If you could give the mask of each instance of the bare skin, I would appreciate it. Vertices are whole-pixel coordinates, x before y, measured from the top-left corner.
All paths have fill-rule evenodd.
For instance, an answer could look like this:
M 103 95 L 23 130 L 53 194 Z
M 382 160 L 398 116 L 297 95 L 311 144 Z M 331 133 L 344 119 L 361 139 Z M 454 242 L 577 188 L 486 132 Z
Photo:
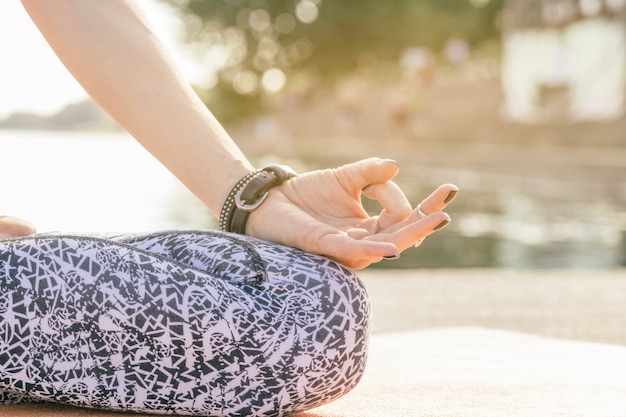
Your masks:
M 338 168 L 305 173 L 270 192 L 270 198 L 250 216 L 246 233 L 300 248 L 307 248 L 311 252 L 326 255 L 354 269 L 361 269 L 381 260 L 398 258 L 402 251 L 415 245 L 429 235 L 446 226 L 451 219 L 443 210 L 456 196 L 458 188 L 451 184 L 444 184 L 421 202 L 421 212 L 410 204 L 402 191 L 391 180 L 397 175 L 399 168 L 397 162 L 373 158 Z M 379 201 L 384 209 L 378 215 L 368 216 L 361 203 L 361 193 Z
M 239 179 L 254 168 L 232 139 L 183 78 L 172 59 L 151 30 L 148 22 L 134 0 L 21 0 L 25 8 L 59 58 L 93 98 L 124 128 L 192 191 L 217 216 L 229 192 Z M 402 251 L 421 242 L 424 238 L 447 224 L 451 218 L 443 211 L 455 186 L 446 183 L 422 202 L 422 214 L 408 202 L 404 194 L 392 181 L 400 169 L 395 162 L 373 158 L 336 168 L 305 173 L 272 190 L 263 205 L 250 216 L 246 233 L 252 236 L 299 248 L 308 252 L 325 255 L 355 269 L 360 269 L 383 259 L 397 258 Z M 361 204 L 361 193 L 379 200 L 384 208 L 378 216 L 368 216 Z
M 0 239 L 19 237 L 32 235 L 36 233 L 35 227 L 27 221 L 10 216 L 6 216 L 2 215 L 4 216 L 0 216 Z

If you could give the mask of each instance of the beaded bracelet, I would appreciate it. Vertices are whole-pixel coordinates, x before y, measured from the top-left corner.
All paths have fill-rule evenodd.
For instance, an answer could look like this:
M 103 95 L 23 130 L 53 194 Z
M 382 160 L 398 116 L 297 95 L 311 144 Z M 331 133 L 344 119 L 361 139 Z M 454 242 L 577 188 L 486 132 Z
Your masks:
M 270 165 L 264 168 L 252 171 L 245 175 L 233 188 L 227 197 L 221 211 L 219 221 L 219 228 L 223 231 L 245 234 L 245 227 L 249 214 L 261 205 L 266 199 L 270 189 L 271 189 L 298 175 L 291 168 L 277 165 Z

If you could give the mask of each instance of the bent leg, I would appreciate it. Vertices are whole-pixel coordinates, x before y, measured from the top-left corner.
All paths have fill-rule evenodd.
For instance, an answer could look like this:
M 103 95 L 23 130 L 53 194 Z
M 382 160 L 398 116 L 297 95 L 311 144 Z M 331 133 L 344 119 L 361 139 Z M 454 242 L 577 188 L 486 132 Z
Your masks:
M 16 404 L 39 403 L 44 401 L 24 395 L 16 394 L 0 390 L 0 406 L 4 404 Z
M 365 363 L 369 308 L 364 290 L 351 272 L 325 259 L 280 246 L 248 238 L 208 232 L 174 232 L 113 241 L 81 237 L 44 236 L 0 242 L 0 391 L 90 407 L 139 411 L 202 415 L 286 415 L 331 401 L 356 385 Z
M 275 375 L 289 373 L 289 377 L 265 380 L 262 384 L 284 383 L 283 399 L 290 409 L 305 410 L 336 399 L 355 386 L 364 370 L 369 332 L 369 302 L 365 290 L 354 272 L 328 259 L 279 245 L 240 235 L 212 232 L 187 231 L 158 233 L 139 237 L 121 238 L 124 243 L 180 261 L 227 280 L 250 295 L 271 314 L 271 321 L 248 323 L 248 331 L 260 333 L 264 329 L 272 329 L 271 341 L 266 348 L 267 352 L 283 350 L 281 360 L 271 372 Z M 290 386 L 287 381 L 295 382 L 296 386 Z

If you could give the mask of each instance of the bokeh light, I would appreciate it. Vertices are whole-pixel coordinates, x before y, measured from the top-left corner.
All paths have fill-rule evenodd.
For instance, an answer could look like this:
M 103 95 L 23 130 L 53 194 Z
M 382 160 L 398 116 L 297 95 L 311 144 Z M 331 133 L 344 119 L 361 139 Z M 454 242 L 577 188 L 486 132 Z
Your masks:
M 309 0 L 301 0 L 296 7 L 296 15 L 301 22 L 309 24 L 314 22 L 318 17 L 319 12 L 317 5 L 313 1 Z
M 262 77 L 262 84 L 264 89 L 269 92 L 277 92 L 283 89 L 285 85 L 286 81 L 286 76 L 284 72 L 277 68 L 273 68 L 265 72 Z
M 276 28 L 280 33 L 285 34 L 289 34 L 295 29 L 296 25 L 296 20 L 292 15 L 287 13 L 283 13 L 277 17 L 275 22 Z
M 258 81 L 257 77 L 255 73 L 251 71 L 239 71 L 234 77 L 233 82 L 233 86 L 236 91 L 240 94 L 247 95 L 256 92 L 258 85 Z
M 268 28 L 270 24 L 270 15 L 266 10 L 262 9 L 256 9 L 250 13 L 249 18 L 249 24 L 251 28 L 255 31 L 260 32 Z

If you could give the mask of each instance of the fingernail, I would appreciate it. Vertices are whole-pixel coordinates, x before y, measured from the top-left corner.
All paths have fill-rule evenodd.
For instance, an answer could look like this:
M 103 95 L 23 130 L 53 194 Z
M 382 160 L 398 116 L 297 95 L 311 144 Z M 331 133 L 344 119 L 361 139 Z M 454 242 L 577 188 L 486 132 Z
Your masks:
M 449 220 L 443 220 L 442 222 L 438 224 L 434 229 L 433 227 L 433 231 L 437 231 L 445 227 L 449 222 Z
M 458 190 L 451 190 L 447 196 L 444 201 L 446 204 L 453 200 L 456 196 L 458 192 Z
M 392 159 L 383 159 L 382 162 L 387 163 L 392 163 L 399 167 L 399 163 L 396 161 Z
M 383 256 L 384 259 L 389 260 L 393 260 L 398 259 L 400 258 L 400 254 L 398 253 L 396 254 L 395 254 L 387 256 Z

